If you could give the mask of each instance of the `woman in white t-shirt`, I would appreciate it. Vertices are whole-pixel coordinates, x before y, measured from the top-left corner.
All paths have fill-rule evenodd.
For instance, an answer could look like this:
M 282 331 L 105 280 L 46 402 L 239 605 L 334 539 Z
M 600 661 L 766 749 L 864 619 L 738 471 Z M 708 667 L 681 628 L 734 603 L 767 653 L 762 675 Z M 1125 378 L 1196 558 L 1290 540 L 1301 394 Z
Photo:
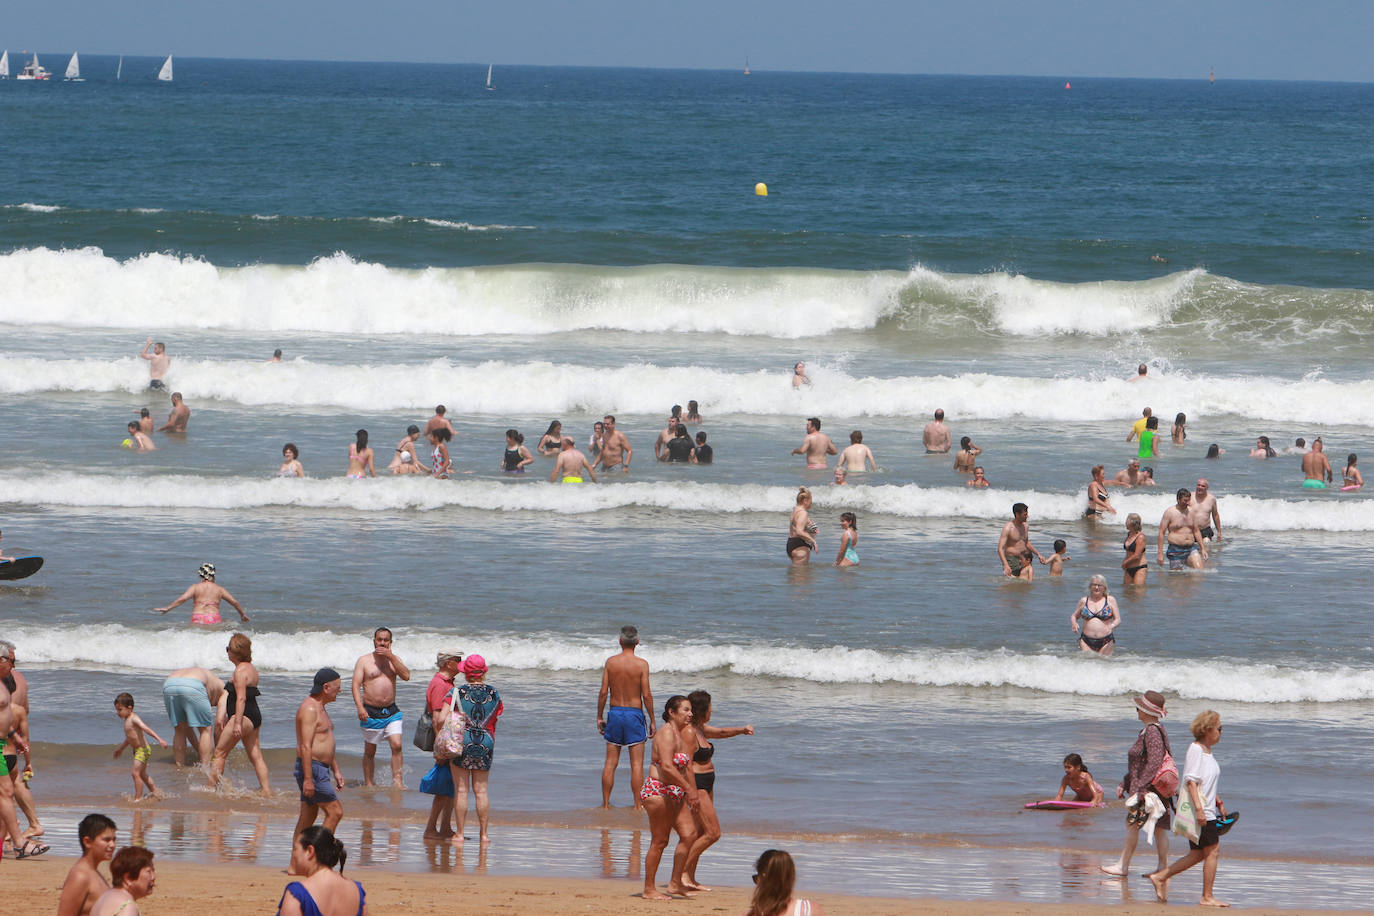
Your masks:
M 1182 785 L 1203 823 L 1199 838 L 1196 842 L 1190 841 L 1190 851 L 1167 868 L 1148 876 L 1154 885 L 1157 897 L 1162 902 L 1167 901 L 1167 884 L 1169 879 L 1201 861 L 1204 866 L 1201 905 L 1225 907 L 1230 905 L 1217 900 L 1212 893 L 1219 857 L 1218 817 L 1225 814 L 1225 807 L 1217 793 L 1220 769 L 1211 749 L 1221 740 L 1222 728 L 1219 714 L 1208 709 L 1193 720 L 1191 728 L 1195 741 L 1189 748 L 1182 774 Z

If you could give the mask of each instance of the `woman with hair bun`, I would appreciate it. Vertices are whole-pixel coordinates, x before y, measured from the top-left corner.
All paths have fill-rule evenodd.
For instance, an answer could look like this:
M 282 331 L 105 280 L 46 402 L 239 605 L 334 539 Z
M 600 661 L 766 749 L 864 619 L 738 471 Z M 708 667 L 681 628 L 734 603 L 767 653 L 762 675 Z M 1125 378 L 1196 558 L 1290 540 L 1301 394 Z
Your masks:
M 793 893 L 796 875 L 795 864 L 790 854 L 782 850 L 768 849 L 756 860 L 754 877 L 755 889 L 746 916 L 824 916 L 823 906 L 806 899 L 793 899 Z
M 341 876 L 347 855 L 342 843 L 326 827 L 315 825 L 301 831 L 292 849 L 291 872 L 301 878 L 286 885 L 277 912 L 279 916 L 366 916 L 369 912 L 361 882 L 349 880 Z M 333 870 L 335 865 L 340 869 L 337 873 Z
M 786 551 L 794 566 L 806 565 L 809 561 L 811 552 L 818 549 L 814 536 L 818 529 L 809 516 L 809 510 L 812 504 L 812 493 L 804 486 L 799 488 L 795 506 L 791 513 Z

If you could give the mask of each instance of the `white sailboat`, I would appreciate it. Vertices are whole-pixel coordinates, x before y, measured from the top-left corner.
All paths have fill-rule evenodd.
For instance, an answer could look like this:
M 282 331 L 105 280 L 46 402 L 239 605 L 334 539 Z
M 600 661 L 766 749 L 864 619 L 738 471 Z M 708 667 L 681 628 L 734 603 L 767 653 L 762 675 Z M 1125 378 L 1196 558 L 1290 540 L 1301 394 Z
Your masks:
M 117 67 L 116 75 L 116 79 L 117 83 L 120 80 L 122 71 L 122 55 L 120 55 Z
M 9 68 L 8 51 L 6 50 L 0 53 L 0 79 L 8 79 L 10 75 Z
M 157 76 L 157 80 L 169 82 L 173 80 L 173 70 L 172 55 L 169 55 L 164 62 Z
M 39 63 L 36 53 L 34 53 L 29 63 L 25 65 L 21 71 L 15 78 L 18 80 L 38 80 L 45 81 L 50 79 L 50 72 Z
M 486 80 L 486 90 L 490 91 L 494 91 L 494 88 L 492 84 L 492 69 L 493 65 L 489 64 Z
M 80 74 L 79 56 L 77 52 L 74 52 L 66 68 L 64 79 L 66 81 L 85 81 Z

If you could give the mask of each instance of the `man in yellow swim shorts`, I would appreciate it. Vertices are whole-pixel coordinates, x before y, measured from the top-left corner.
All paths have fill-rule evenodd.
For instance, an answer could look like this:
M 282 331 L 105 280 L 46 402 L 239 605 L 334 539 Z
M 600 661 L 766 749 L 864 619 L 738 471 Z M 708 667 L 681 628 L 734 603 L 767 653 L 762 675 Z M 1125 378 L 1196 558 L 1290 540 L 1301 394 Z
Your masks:
M 595 472 L 583 453 L 577 449 L 574 440 L 564 435 L 562 439 L 561 450 L 554 467 L 549 477 L 550 483 L 561 479 L 561 483 L 579 483 L 584 482 L 581 473 L 584 469 L 593 482 L 597 481 Z

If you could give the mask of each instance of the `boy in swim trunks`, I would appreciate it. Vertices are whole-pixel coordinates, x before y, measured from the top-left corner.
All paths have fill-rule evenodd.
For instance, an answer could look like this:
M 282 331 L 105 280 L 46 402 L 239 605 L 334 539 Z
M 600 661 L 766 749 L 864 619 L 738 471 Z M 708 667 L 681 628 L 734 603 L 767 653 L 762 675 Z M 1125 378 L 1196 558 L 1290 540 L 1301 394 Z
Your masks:
M 1050 568 L 1048 574 L 1052 577 L 1062 576 L 1064 562 L 1071 559 L 1067 553 L 1067 542 L 1061 539 L 1054 540 L 1054 551 L 1048 560 L 1048 564 Z
M 134 797 L 136 801 L 140 798 L 145 784 L 150 796 L 157 795 L 156 787 L 147 772 L 147 764 L 152 755 L 145 736 L 150 735 L 157 740 L 161 747 L 169 747 L 166 742 L 134 712 L 134 699 L 131 694 L 125 692 L 118 695 L 114 701 L 115 710 L 124 723 L 125 740 L 115 749 L 113 757 L 118 758 L 126 747 L 133 749 L 134 760 L 131 770 L 135 788 Z

